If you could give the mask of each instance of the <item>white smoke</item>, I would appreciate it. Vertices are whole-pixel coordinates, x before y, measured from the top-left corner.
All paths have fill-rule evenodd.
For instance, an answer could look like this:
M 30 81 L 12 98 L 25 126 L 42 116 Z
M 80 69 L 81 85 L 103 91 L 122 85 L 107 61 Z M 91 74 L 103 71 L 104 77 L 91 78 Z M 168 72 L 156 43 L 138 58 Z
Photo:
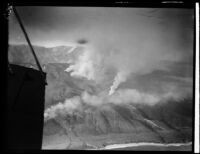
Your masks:
M 98 107 L 98 108 L 105 104 L 109 104 L 110 103 L 122 105 L 129 104 L 144 104 L 152 106 L 160 102 L 161 100 L 169 98 L 173 98 L 177 99 L 179 97 L 175 96 L 177 95 L 169 94 L 158 95 L 145 93 L 139 91 L 135 89 L 117 89 L 114 94 L 110 95 L 103 93 L 96 95 L 89 94 L 86 90 L 80 95 L 82 96 L 76 96 L 72 98 L 67 98 L 63 103 L 59 102 L 59 103 L 46 109 L 44 115 L 45 121 L 56 118 L 58 116 L 64 117 L 67 115 L 72 115 L 75 111 L 79 111 L 83 112 L 83 106 L 81 105 L 85 104 L 93 106 Z
M 79 109 L 80 104 L 81 100 L 80 102 L 80 97 L 78 96 L 75 97 L 67 99 L 62 103 L 60 102 L 57 104 L 46 109 L 44 115 L 44 120 L 46 121 L 50 119 L 53 119 L 58 116 L 64 116 L 68 114 L 72 114 L 75 109 Z
M 94 49 L 90 47 L 81 46 L 81 52 L 77 53 L 79 54 L 73 53 L 77 55 L 75 56 L 71 59 L 69 59 L 68 63 L 70 63 L 69 67 L 64 71 L 69 72 L 70 72 L 70 75 L 74 77 L 82 77 L 87 79 L 90 80 L 98 81 L 99 78 L 98 75 L 101 74 L 101 66 L 99 65 L 103 65 L 101 63 L 102 59 L 101 55 L 96 52 L 94 52 Z M 71 50 L 69 54 L 75 52 Z M 78 47 L 79 49 L 80 49 L 80 47 Z M 79 51 L 74 51 L 77 52 Z M 74 49 L 76 49 L 75 47 Z
M 160 47 L 160 46 L 164 44 L 157 44 L 147 35 L 146 40 L 148 40 L 148 44 L 138 42 L 138 40 L 132 36 L 127 35 L 127 41 L 120 42 L 122 37 L 116 38 L 114 42 L 108 38 L 103 36 L 96 38 L 88 44 L 81 48 L 81 53 L 78 49 L 80 48 L 75 48 L 76 51 L 69 51 L 73 54 L 76 54 L 73 59 L 69 59 L 70 66 L 64 70 L 69 73 L 74 77 L 85 78 L 89 80 L 92 80 L 99 84 L 103 84 L 106 81 L 111 80 L 109 81 L 113 83 L 110 86 L 109 95 L 112 95 L 121 83 L 126 81 L 132 74 L 137 75 L 141 75 L 150 73 L 155 70 L 169 70 L 165 62 L 170 60 L 171 62 L 180 60 L 181 56 L 177 53 L 175 54 L 171 51 L 161 50 L 161 51 L 155 48 L 156 45 Z M 114 71 L 110 76 L 106 73 L 109 69 L 113 69 Z M 112 75 L 115 78 L 111 78 Z M 157 37 L 153 39 L 158 39 Z
M 168 32 L 164 31 L 162 25 L 156 21 L 144 16 L 139 16 L 135 13 L 134 9 L 114 9 L 110 8 L 103 11 L 101 9 L 95 8 L 95 10 L 90 10 L 95 14 L 89 18 L 84 15 L 85 19 L 72 31 L 68 31 L 68 36 L 71 42 L 75 42 L 81 38 L 85 38 L 88 42 L 82 46 L 82 51 L 78 53 L 78 48 L 71 50 L 69 54 L 73 54 L 77 53 L 75 60 L 69 60 L 70 64 L 66 71 L 71 73 L 71 76 L 76 77 L 81 77 L 92 80 L 101 85 L 109 80 L 109 90 L 108 94 L 112 95 L 122 82 L 126 82 L 126 80 L 130 78 L 132 74 L 136 75 L 147 74 L 155 70 L 167 70 L 166 62 L 176 62 L 181 60 L 182 56 L 176 38 L 178 41 L 179 36 L 173 31 Z M 113 73 L 104 73 L 113 68 Z
M 120 83 L 125 82 L 127 78 L 128 74 L 129 73 L 123 72 L 118 72 L 114 79 L 113 85 L 110 87 L 109 95 L 112 95 L 118 87 Z
M 122 103 L 123 105 L 123 101 L 125 103 L 132 103 L 137 104 L 137 103 L 141 104 L 154 105 L 159 102 L 162 98 L 162 96 L 158 96 L 151 94 L 140 92 L 138 90 L 134 89 L 121 89 L 117 91 L 116 92 L 116 93 L 110 97 L 109 98 L 109 102 L 121 104 Z
M 180 39 L 180 33 L 177 33 L 179 26 L 173 26 L 170 21 L 167 21 L 166 26 L 168 24 L 172 26 L 167 28 L 161 24 L 154 18 L 148 18 L 144 16 L 138 16 L 137 12 L 141 10 L 127 9 L 116 9 L 109 8 L 105 9 L 99 8 L 90 9 L 83 10 L 89 13 L 81 14 L 80 22 L 66 31 L 66 41 L 75 42 L 81 38 L 86 38 L 89 42 L 83 46 L 75 48 L 72 48 L 68 54 L 71 54 L 73 58 L 69 59 L 69 66 L 65 71 L 70 73 L 72 77 L 84 78 L 95 81 L 97 83 L 97 87 L 105 85 L 106 88 L 93 95 L 85 91 L 78 98 L 78 105 L 85 103 L 92 105 L 100 105 L 111 102 L 114 103 L 143 103 L 153 105 L 157 103 L 164 98 L 170 96 L 158 95 L 160 96 L 141 92 L 136 89 L 120 89 L 119 85 L 125 82 L 132 77 L 148 74 L 156 70 L 168 70 L 167 64 L 181 61 L 183 48 Z M 59 112 L 62 107 L 65 111 L 66 106 L 70 104 L 65 102 L 73 102 L 75 99 L 68 99 L 62 104 L 55 106 L 50 110 L 44 113 Z M 109 88 L 108 92 L 104 90 Z M 74 10 L 76 12 L 80 9 L 79 7 L 78 10 Z M 51 117 L 57 114 L 53 114 Z M 72 10 L 69 13 L 74 11 Z
M 92 60 L 91 59 L 89 51 L 86 51 L 84 52 L 80 55 L 79 55 L 77 60 L 73 61 L 71 59 L 71 65 L 64 71 L 71 72 L 71 76 L 79 76 L 87 78 L 89 80 L 94 80 L 94 65 Z

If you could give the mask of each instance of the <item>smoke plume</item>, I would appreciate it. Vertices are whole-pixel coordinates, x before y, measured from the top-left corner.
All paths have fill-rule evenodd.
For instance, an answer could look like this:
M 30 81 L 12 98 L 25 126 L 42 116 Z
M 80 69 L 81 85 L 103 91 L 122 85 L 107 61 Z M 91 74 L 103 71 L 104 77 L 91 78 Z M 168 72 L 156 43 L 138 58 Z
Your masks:
M 101 105 L 105 103 L 144 103 L 152 105 L 160 101 L 165 95 L 153 95 L 150 90 L 147 94 L 134 87 L 130 87 L 134 89 L 121 88 L 123 83 L 125 84 L 130 79 L 133 83 L 136 77 L 149 74 L 158 70 L 166 72 L 170 72 L 169 63 L 180 62 L 182 61 L 185 54 L 191 49 L 189 35 L 185 37 L 185 29 L 181 30 L 183 26 L 190 22 L 180 21 L 179 22 L 180 16 L 176 16 L 182 11 L 172 10 L 164 10 L 164 14 L 160 12 L 152 18 L 138 14 L 142 13 L 148 15 L 148 11 L 144 12 L 146 10 L 127 8 L 122 9 L 120 8 L 82 8 L 63 8 L 63 14 L 67 14 L 66 23 L 70 23 L 66 26 L 61 24 L 57 25 L 60 32 L 56 31 L 58 36 L 67 42 L 72 42 L 76 47 L 71 49 L 69 53 L 69 66 L 65 71 L 70 73 L 73 78 L 82 78 L 95 83 L 96 93 L 88 93 L 85 89 L 78 98 L 78 106 L 85 103 L 92 105 Z M 171 14 L 170 18 L 165 18 L 169 12 Z M 64 106 L 71 103 L 64 103 Z M 156 17 L 161 17 L 162 21 Z M 187 48 L 183 45 L 183 44 L 187 44 Z
M 128 74 L 124 72 L 118 72 L 114 79 L 113 85 L 110 87 L 109 95 L 112 95 L 118 87 L 120 83 L 125 82 Z
M 46 109 L 44 115 L 44 120 L 46 121 L 50 119 L 53 119 L 58 116 L 64 116 L 70 114 L 72 114 L 74 110 L 79 109 L 80 103 L 80 97 L 78 96 L 76 97 L 66 99 L 63 103 L 59 102 L 59 103 Z
M 165 61 L 169 60 L 174 61 L 178 60 L 180 57 L 177 53 L 175 57 L 172 52 L 159 51 L 149 48 L 147 51 L 138 49 L 132 45 L 132 43 L 128 44 L 129 42 L 119 44 L 111 44 L 113 43 L 108 41 L 96 40 L 98 41 L 86 46 L 77 47 L 73 49 L 77 51 L 70 51 L 69 56 L 74 57 L 68 61 L 70 64 L 68 68 L 67 67 L 65 71 L 70 73 L 72 77 L 84 78 L 95 81 L 97 84 L 101 84 L 109 80 L 111 84 L 110 89 L 108 93 L 109 95 L 113 94 L 118 87 L 121 83 L 126 81 L 131 75 L 139 75 L 146 74 L 150 73 L 155 70 L 168 70 L 167 66 L 165 65 Z M 109 70 L 113 70 L 113 72 L 108 75 Z
M 182 98 L 182 95 L 177 95 L 173 93 L 167 93 L 162 95 L 158 95 L 141 92 L 135 89 L 119 89 L 112 94 L 113 95 L 108 95 L 104 93 L 101 93 L 97 95 L 93 95 L 84 90 L 80 96 L 76 96 L 71 98 L 66 98 L 66 99 L 63 103 L 59 102 L 59 103 L 50 107 L 45 110 L 45 114 L 44 115 L 45 121 L 56 118 L 57 117 L 64 117 L 67 115 L 71 115 L 76 111 L 84 112 L 83 107 L 84 104 L 96 107 L 101 107 L 102 105 L 111 103 L 120 105 L 131 104 L 143 104 L 152 106 L 160 102 L 161 101 L 171 99 L 171 98 L 177 100 Z

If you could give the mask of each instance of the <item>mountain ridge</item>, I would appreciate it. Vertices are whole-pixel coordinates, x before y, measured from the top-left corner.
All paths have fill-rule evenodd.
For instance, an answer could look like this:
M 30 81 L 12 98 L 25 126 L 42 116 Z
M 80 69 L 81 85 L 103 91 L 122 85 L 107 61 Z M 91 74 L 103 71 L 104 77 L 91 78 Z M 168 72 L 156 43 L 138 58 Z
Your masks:
M 138 103 L 115 104 L 109 102 L 105 102 L 104 105 L 94 106 L 83 103 L 81 105 L 81 109 L 74 110 L 71 114 L 66 113 L 65 116 L 56 116 L 55 118 L 45 121 L 43 135 L 44 139 L 43 143 L 43 147 L 50 146 L 53 148 L 59 147 L 63 149 L 67 148 L 71 149 L 75 148 L 88 148 L 89 145 L 99 147 L 110 144 L 132 142 L 147 142 L 174 143 L 192 141 L 193 109 L 192 104 L 194 99 L 187 97 L 179 100 L 171 99 L 164 100 L 152 106 Z M 96 90 L 90 82 L 84 79 L 75 78 L 71 77 L 69 72 L 63 71 L 70 65 L 67 63 L 68 57 L 67 53 L 71 48 L 60 47 L 52 48 L 38 47 L 34 47 L 44 71 L 47 73 L 47 83 L 45 99 L 45 110 L 59 103 L 63 103 L 66 99 L 80 96 L 84 90 L 92 93 Z M 9 62 L 20 65 L 37 69 L 34 59 L 29 50 L 28 46 L 11 46 L 9 48 Z

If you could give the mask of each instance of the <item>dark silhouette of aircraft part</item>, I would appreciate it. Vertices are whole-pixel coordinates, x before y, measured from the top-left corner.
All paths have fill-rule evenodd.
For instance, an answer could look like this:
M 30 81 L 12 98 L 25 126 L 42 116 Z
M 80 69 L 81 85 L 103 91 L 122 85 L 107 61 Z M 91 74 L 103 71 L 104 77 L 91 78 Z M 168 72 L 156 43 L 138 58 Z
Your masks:
M 39 71 L 33 69 L 15 65 L 10 65 L 13 72 L 13 74 L 8 73 L 7 94 L 7 99 L 6 122 L 6 147 L 10 150 L 24 150 L 28 149 L 34 150 L 41 149 L 42 144 L 43 122 L 44 118 L 43 116 L 44 110 L 45 82 L 46 81 L 42 78 L 47 75 L 44 73 L 42 77 Z
M 13 5 L 13 10 L 21 28 L 30 47 L 32 53 L 35 59 L 37 65 L 40 71 L 34 69 L 16 65 L 12 64 L 8 64 L 7 77 L 7 93 L 6 116 L 6 129 L 5 133 L 6 139 L 6 149 L 14 151 L 35 150 L 40 150 L 42 146 L 43 126 L 44 115 L 45 89 L 46 84 L 47 86 L 46 79 L 46 73 L 43 72 L 38 59 L 31 44 L 22 22 L 14 6 Z

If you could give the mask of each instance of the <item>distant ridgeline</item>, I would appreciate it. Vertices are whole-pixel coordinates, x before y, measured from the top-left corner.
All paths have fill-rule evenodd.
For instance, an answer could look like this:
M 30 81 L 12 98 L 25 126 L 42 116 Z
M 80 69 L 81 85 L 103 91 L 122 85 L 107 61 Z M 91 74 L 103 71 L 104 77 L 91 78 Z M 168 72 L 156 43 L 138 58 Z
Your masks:
M 65 46 L 61 46 L 50 48 L 43 47 L 39 46 L 34 46 L 34 49 L 39 60 L 42 65 L 45 65 L 49 63 L 65 63 L 67 59 L 67 51 L 72 48 L 71 47 Z M 33 66 L 36 70 L 37 69 L 35 61 L 28 45 L 9 45 L 8 54 L 8 58 L 10 63 L 17 64 L 29 67 Z

